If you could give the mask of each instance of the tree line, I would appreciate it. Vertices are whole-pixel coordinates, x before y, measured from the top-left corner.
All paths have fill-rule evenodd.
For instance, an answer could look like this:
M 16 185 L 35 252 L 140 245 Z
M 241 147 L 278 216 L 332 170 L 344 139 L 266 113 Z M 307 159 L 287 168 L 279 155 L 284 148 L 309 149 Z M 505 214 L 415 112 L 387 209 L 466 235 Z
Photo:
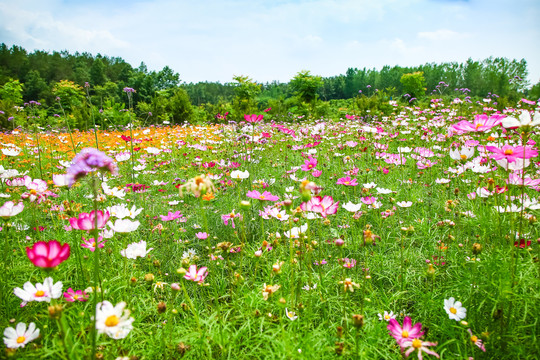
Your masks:
M 38 50 L 30 52 L 19 46 L 14 45 L 9 47 L 3 42 L 0 46 L 0 111 L 4 112 L 4 122 L 15 106 L 20 106 L 31 101 L 38 101 L 49 116 L 62 112 L 81 118 L 87 123 L 91 113 L 76 108 L 91 104 L 100 111 L 98 116 L 114 123 L 124 122 L 118 112 L 131 105 L 139 117 L 151 114 L 152 120 L 180 122 L 190 118 L 211 119 L 216 115 L 228 112 L 233 113 L 239 117 L 243 111 L 261 111 L 268 108 L 283 115 L 289 112 L 312 112 L 321 107 L 321 102 L 356 99 L 384 94 L 384 99 L 404 101 L 466 90 L 470 97 L 484 97 L 493 95 L 514 101 L 524 95 L 540 98 L 540 82 L 530 89 L 526 79 L 528 74 L 526 61 L 492 57 L 479 61 L 470 59 L 463 63 L 451 62 L 439 64 L 429 63 L 413 67 L 385 66 L 380 69 L 348 68 L 344 74 L 328 77 L 314 76 L 308 71 L 299 72 L 289 83 L 276 82 L 258 83 L 243 75 L 236 76 L 228 83 L 212 82 L 187 83 L 181 81 L 180 75 L 167 66 L 158 71 L 149 71 L 144 63 L 134 67 L 121 58 L 67 51 L 53 52 Z M 124 88 L 136 89 L 131 98 L 132 104 L 128 104 Z M 75 126 L 85 127 L 81 122 Z

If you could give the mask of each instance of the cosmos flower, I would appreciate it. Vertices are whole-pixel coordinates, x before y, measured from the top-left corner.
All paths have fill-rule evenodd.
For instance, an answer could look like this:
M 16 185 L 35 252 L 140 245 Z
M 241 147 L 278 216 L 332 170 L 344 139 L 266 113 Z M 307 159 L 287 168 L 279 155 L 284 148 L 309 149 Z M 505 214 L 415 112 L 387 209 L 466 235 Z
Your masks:
M 466 316 L 466 309 L 462 306 L 461 302 L 457 301 L 452 297 L 448 298 L 450 299 L 445 299 L 444 302 L 444 308 L 447 313 L 449 316 L 449 318 L 454 320 L 459 321 L 465 318 Z
M 390 332 L 390 334 L 401 346 L 403 342 L 421 337 L 425 332 L 421 331 L 422 325 L 421 323 L 416 323 L 413 327 L 412 324 L 411 317 L 405 316 L 403 322 L 403 326 L 400 325 L 396 319 L 390 319 L 387 328 Z
M 88 295 L 85 291 L 81 290 L 74 291 L 72 288 L 68 288 L 67 292 L 63 293 L 65 300 L 69 302 L 74 302 L 76 301 L 85 302 L 87 301 L 89 296 Z
M 62 282 L 53 283 L 53 279 L 51 277 L 47 277 L 42 283 L 36 283 L 35 287 L 31 282 L 27 282 L 23 285 L 23 289 L 19 288 L 18 287 L 14 289 L 14 294 L 18 297 L 22 299 L 21 307 L 25 306 L 29 302 L 33 301 L 42 302 L 49 302 L 53 299 L 59 298 L 62 294 Z
M 31 322 L 27 329 L 26 323 L 18 323 L 15 328 L 7 327 L 4 331 L 4 336 L 3 340 L 7 348 L 14 349 L 21 347 L 23 347 L 30 342 L 38 338 L 41 330 L 37 329 L 35 323 Z
M 12 201 L 6 201 L 0 208 L 0 217 L 4 219 L 7 219 L 16 215 L 22 212 L 24 208 L 24 206 L 23 202 L 20 202 L 16 204 Z
M 315 196 L 310 199 L 306 204 L 306 202 L 302 203 L 300 207 L 304 211 L 311 211 L 319 214 L 325 218 L 329 215 L 335 214 L 338 210 L 339 202 L 335 202 L 331 196 L 324 196 L 324 198 L 320 196 Z
M 252 190 L 247 193 L 246 196 L 257 200 L 264 201 L 278 201 L 279 197 L 270 193 L 271 192 L 265 191 L 261 194 L 260 192 L 256 190 Z
M 69 258 L 70 254 L 70 246 L 66 243 L 62 245 L 56 240 L 52 240 L 47 242 L 43 241 L 36 242 L 32 247 L 26 247 L 26 252 L 29 259 L 35 266 L 43 268 L 53 268 Z
M 208 275 L 207 267 L 202 267 L 197 270 L 197 266 L 195 265 L 190 265 L 188 271 L 184 276 L 185 280 L 190 280 L 196 282 L 202 285 L 205 279 Z
M 96 211 L 92 211 L 89 213 L 79 213 L 78 217 L 74 217 L 69 219 L 70 224 L 73 229 L 82 230 L 94 230 L 96 223 Z M 110 213 L 108 211 L 104 212 L 98 209 L 97 214 L 97 228 L 103 228 L 106 224 L 110 217 Z
M 148 244 L 144 240 L 137 243 L 133 243 L 128 245 L 126 249 L 120 251 L 121 255 L 129 259 L 135 259 L 138 257 L 144 257 L 154 248 L 146 249 L 147 245 Z
M 140 224 L 140 222 L 136 220 L 137 221 L 133 221 L 126 219 L 117 219 L 114 224 L 110 223 L 109 224 L 110 228 L 115 232 L 120 233 L 127 233 L 132 232 L 137 230 Z
M 104 301 L 97 304 L 96 315 L 96 329 L 100 334 L 103 333 L 114 339 L 121 339 L 126 337 L 133 328 L 132 324 L 135 318 L 130 317 L 130 311 L 125 308 L 126 304 L 125 302 L 121 302 L 114 306 L 108 301 Z
M 435 346 L 438 344 L 435 342 L 429 342 L 423 341 L 417 338 L 411 340 L 407 340 L 401 343 L 402 350 L 405 350 L 404 355 L 407 357 L 414 351 L 418 350 L 418 359 L 421 360 L 423 359 L 422 352 L 439 358 L 438 354 L 432 350 L 429 349 L 428 346 Z

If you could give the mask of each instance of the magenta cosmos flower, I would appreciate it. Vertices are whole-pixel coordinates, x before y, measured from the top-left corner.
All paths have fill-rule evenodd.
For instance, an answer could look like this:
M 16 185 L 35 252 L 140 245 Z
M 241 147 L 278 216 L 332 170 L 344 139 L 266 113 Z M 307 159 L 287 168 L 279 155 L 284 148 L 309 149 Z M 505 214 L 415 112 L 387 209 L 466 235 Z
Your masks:
M 74 291 L 71 287 L 67 290 L 68 291 L 63 293 L 65 300 L 69 302 L 73 302 L 77 301 L 84 302 L 88 300 L 88 295 L 85 291 L 81 290 Z
M 306 159 L 305 162 L 301 167 L 301 170 L 306 171 L 310 171 L 316 167 L 318 162 L 317 163 L 317 159 L 314 158 L 310 155 L 307 161 Z
M 517 158 L 524 159 L 528 159 L 538 156 L 538 151 L 532 148 L 528 147 L 518 146 L 514 147 L 510 145 L 504 145 L 500 148 L 493 146 L 486 146 L 486 150 L 487 150 L 493 153 L 491 157 L 496 160 L 506 159 L 509 162 L 515 162 Z
M 416 339 L 422 336 L 425 332 L 421 331 L 422 323 L 417 323 L 412 327 L 412 322 L 410 317 L 406 316 L 403 322 L 403 326 L 401 326 L 396 319 L 390 319 L 387 329 L 390 331 L 390 335 L 395 338 L 400 346 L 406 341 L 411 341 L 412 339 Z
M 309 211 L 313 212 L 318 213 L 323 217 L 327 218 L 327 215 L 331 215 L 336 213 L 340 202 L 335 202 L 331 196 L 324 196 L 324 198 L 320 196 L 313 197 L 307 202 L 302 203 L 300 206 L 303 211 Z
M 207 267 L 201 267 L 198 271 L 196 265 L 190 265 L 188 272 L 184 275 L 184 279 L 194 281 L 200 284 L 202 284 L 207 276 L 208 274 Z
M 341 185 L 351 186 L 355 186 L 358 185 L 357 179 L 356 178 L 352 179 L 351 178 L 350 176 L 346 176 L 348 177 L 341 178 L 340 177 L 336 183 L 336 184 Z
M 78 153 L 73 160 L 71 166 L 67 169 L 68 185 L 70 187 L 80 178 L 84 177 L 90 172 L 98 170 L 107 171 L 113 174 L 118 174 L 118 170 L 116 165 L 113 160 L 104 153 L 94 148 L 85 148 Z
M 250 123 L 254 123 L 261 122 L 263 119 L 263 115 L 258 115 L 254 114 L 250 115 L 245 114 L 244 117 L 245 120 Z
M 87 230 L 87 231 L 95 229 L 96 224 L 96 220 L 95 211 L 91 211 L 90 213 L 79 213 L 78 217 L 74 217 L 69 219 L 70 224 L 73 229 L 82 230 Z M 97 214 L 97 228 L 103 228 L 109 219 L 110 215 L 109 211 L 104 212 L 98 209 Z
M 279 197 L 275 195 L 272 195 L 270 192 L 266 191 L 261 194 L 260 192 L 256 190 L 252 190 L 247 193 L 246 196 L 255 199 L 262 201 L 275 201 L 279 200 Z
M 36 243 L 31 247 L 26 247 L 27 256 L 35 266 L 45 268 L 52 268 L 57 266 L 61 263 L 69 258 L 70 254 L 70 247 L 67 243 L 62 245 L 56 240 L 52 240 L 48 242 L 40 241 Z

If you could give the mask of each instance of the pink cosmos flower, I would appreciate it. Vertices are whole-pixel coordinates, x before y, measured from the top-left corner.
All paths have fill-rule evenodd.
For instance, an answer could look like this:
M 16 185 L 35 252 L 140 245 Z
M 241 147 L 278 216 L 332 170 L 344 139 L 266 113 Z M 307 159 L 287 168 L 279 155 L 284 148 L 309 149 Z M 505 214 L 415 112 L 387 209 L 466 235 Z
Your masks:
M 468 331 L 471 337 L 470 338 L 471 341 L 483 351 L 486 352 L 485 346 L 484 345 L 481 339 L 480 339 L 475 335 L 472 332 L 470 328 L 466 331 Z
M 506 183 L 510 185 L 523 186 L 535 187 L 540 185 L 540 179 L 532 179 L 528 176 L 522 177 L 522 173 L 523 172 L 519 171 L 517 172 L 509 173 L 509 177 L 506 181 Z
M 96 245 L 94 238 L 85 239 L 84 237 L 82 238 L 83 242 L 81 245 L 81 247 L 86 248 L 93 252 L 95 251 Z M 99 236 L 98 239 L 97 245 L 99 248 L 103 248 L 105 242 L 102 236 Z
M 199 232 L 195 234 L 198 239 L 203 240 L 207 239 L 209 235 L 205 232 Z
M 303 202 L 300 206 L 303 211 L 309 211 L 313 212 L 318 213 L 325 218 L 329 215 L 335 214 L 337 211 L 339 205 L 339 201 L 335 203 L 331 196 L 324 196 L 324 198 L 320 196 L 316 196 L 311 198 L 308 202 Z
M 255 115 L 257 114 L 247 115 L 248 114 L 244 115 L 244 119 L 249 123 L 254 123 L 261 122 L 263 119 L 263 115 Z
M 169 211 L 167 215 L 160 215 L 162 221 L 171 221 L 180 218 L 184 217 L 183 216 L 180 211 L 172 212 Z
M 198 271 L 196 265 L 191 265 L 188 270 L 188 272 L 184 275 L 184 279 L 194 281 L 200 284 L 204 284 L 203 283 L 208 274 L 207 267 L 201 267 Z
M 339 178 L 336 184 L 341 185 L 351 186 L 355 186 L 358 185 L 357 179 L 355 178 L 351 179 L 350 175 L 346 177 L 342 178 Z
M 90 213 L 79 213 L 78 217 L 74 217 L 69 219 L 70 224 L 73 229 L 82 230 L 86 230 L 88 231 L 94 229 L 96 224 L 96 218 L 95 211 L 91 211 Z M 98 209 L 97 214 L 97 228 L 103 228 L 106 224 L 110 217 L 109 211 L 104 212 Z
M 425 333 L 421 331 L 422 323 L 416 323 L 413 327 L 412 324 L 411 317 L 405 316 L 403 323 L 401 327 L 397 320 L 393 319 L 390 320 L 387 329 L 390 331 L 390 335 L 395 338 L 399 345 L 401 346 L 405 341 L 409 341 L 420 337 Z
M 506 116 L 502 115 L 495 114 L 489 117 L 484 114 L 480 115 L 476 115 L 473 123 L 463 120 L 458 123 L 451 126 L 449 130 L 451 134 L 456 133 L 460 135 L 470 132 L 486 132 L 490 130 L 497 125 L 501 124 L 502 120 Z
M 320 170 L 313 170 L 311 173 L 312 176 L 316 178 L 320 177 L 322 175 L 322 171 Z
M 221 217 L 223 222 L 224 222 L 224 225 L 228 225 L 228 222 L 231 221 L 232 228 L 234 229 L 235 227 L 234 219 L 237 218 L 239 218 L 241 222 L 242 218 L 242 214 L 238 213 L 235 213 L 235 212 L 234 208 L 231 213 L 222 215 Z
M 312 157 L 310 154 L 307 161 L 306 159 L 305 162 L 301 167 L 301 170 L 306 171 L 310 171 L 316 167 L 318 162 L 317 163 L 317 159 Z
M 74 302 L 76 301 L 85 302 L 87 301 L 89 296 L 88 295 L 85 291 L 81 290 L 74 291 L 71 287 L 65 292 L 63 293 L 65 300 L 69 302 Z
M 53 268 L 69 258 L 70 254 L 70 247 L 68 243 L 62 245 L 56 240 L 52 240 L 48 242 L 40 241 L 36 243 L 31 247 L 26 247 L 27 256 L 35 266 L 45 268 Z
M 261 194 L 260 192 L 256 190 L 252 190 L 247 193 L 246 196 L 255 199 L 262 201 L 275 201 L 279 200 L 279 197 L 271 194 L 270 192 L 266 191 Z
M 493 146 L 486 146 L 486 150 L 494 153 L 491 157 L 496 160 L 506 159 L 509 162 L 515 162 L 517 158 L 524 159 L 528 159 L 538 156 L 538 151 L 532 148 L 528 147 L 518 146 L 514 147 L 510 145 L 504 145 L 500 148 Z

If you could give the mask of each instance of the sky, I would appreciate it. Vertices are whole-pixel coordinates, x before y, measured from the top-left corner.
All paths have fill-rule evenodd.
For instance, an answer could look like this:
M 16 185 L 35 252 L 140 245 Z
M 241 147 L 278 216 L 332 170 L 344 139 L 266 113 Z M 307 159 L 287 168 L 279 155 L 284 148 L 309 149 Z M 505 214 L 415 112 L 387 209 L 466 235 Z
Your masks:
M 299 71 L 308 70 L 313 74 L 325 77 L 343 74 L 350 68 L 381 69 L 384 65 L 415 66 L 427 63 L 464 62 L 469 58 L 479 61 L 491 56 L 527 60 L 530 85 L 540 82 L 540 0 L 276 0 L 272 1 L 254 0 L 94 0 L 86 1 L 64 0 L 0 0 L 0 42 L 21 46 L 30 52 L 34 50 L 84 52 L 122 58 L 136 68 L 144 61 L 149 70 L 158 71 L 167 65 L 180 75 L 181 82 L 211 81 L 232 82 L 235 75 L 245 75 L 258 82 L 289 82 Z

